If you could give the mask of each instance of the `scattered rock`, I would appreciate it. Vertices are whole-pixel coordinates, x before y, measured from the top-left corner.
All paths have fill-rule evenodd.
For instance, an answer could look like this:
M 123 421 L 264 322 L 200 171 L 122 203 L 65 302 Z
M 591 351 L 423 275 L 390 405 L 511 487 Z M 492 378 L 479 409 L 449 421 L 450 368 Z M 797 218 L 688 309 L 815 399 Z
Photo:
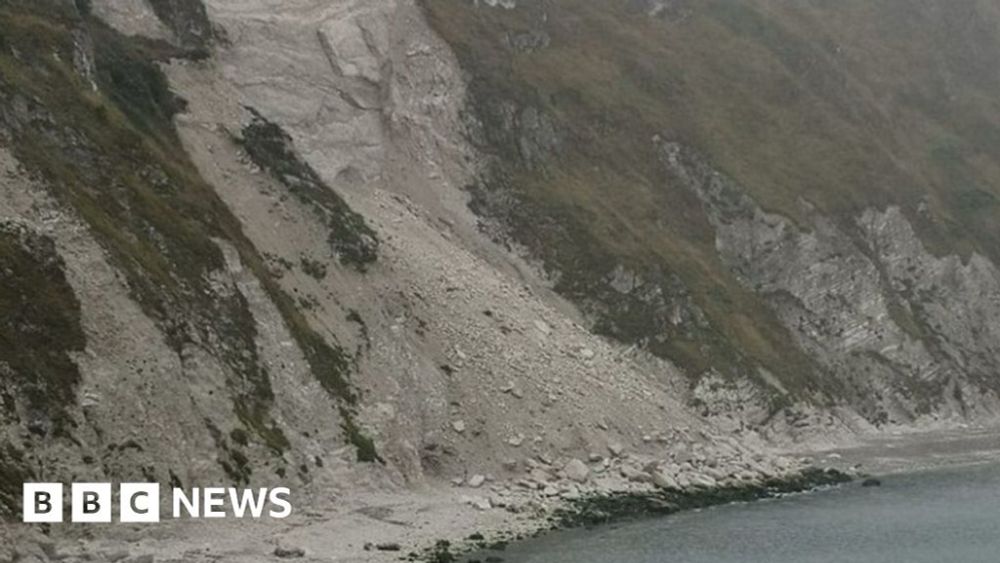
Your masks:
M 469 478 L 467 483 L 469 487 L 475 488 L 479 488 L 484 484 L 486 479 L 484 475 L 476 474 Z
M 391 542 L 386 543 L 380 543 L 375 546 L 377 550 L 382 551 L 400 551 L 401 547 L 399 543 Z
M 866 478 L 861 484 L 862 487 L 878 487 L 882 484 L 880 480 L 876 478 Z
M 535 467 L 529 474 L 529 479 L 530 479 L 538 483 L 546 483 L 552 480 L 552 476 L 548 472 L 541 468 Z
M 479 510 L 485 511 L 491 509 L 492 505 L 489 499 L 482 497 L 465 497 L 465 503 Z
M 588 360 L 595 358 L 595 353 L 592 349 L 584 347 L 579 350 L 578 354 L 581 359 Z
M 717 486 L 717 481 L 709 475 L 696 473 L 689 476 L 689 481 L 691 485 L 706 488 L 712 488 Z
M 504 393 L 508 393 L 517 398 L 523 398 L 523 393 L 513 382 L 509 382 L 500 390 Z
M 607 445 L 609 451 L 613 457 L 620 457 L 624 451 L 624 447 L 619 443 L 615 442 L 612 442 Z
M 520 434 L 516 435 L 508 438 L 507 443 L 511 446 L 518 447 L 522 444 L 524 440 L 524 436 Z
M 549 325 L 543 321 L 539 320 L 535 320 L 534 323 L 535 328 L 541 333 L 546 336 L 551 333 L 551 329 Z
M 651 479 L 654 485 L 662 489 L 674 489 L 679 490 L 680 488 L 679 484 L 669 475 L 663 471 L 656 470 L 651 475 Z
M 451 423 L 452 428 L 455 432 L 460 434 L 465 432 L 466 426 L 463 420 L 456 420 Z
M 589 479 L 590 471 L 585 463 L 578 459 L 572 459 L 562 468 L 567 478 L 579 483 L 584 483 Z
M 275 548 L 274 555 L 279 558 L 300 558 L 305 556 L 305 551 L 300 548 L 285 548 L 280 546 Z
M 621 466 L 619 473 L 630 482 L 641 483 L 648 482 L 650 479 L 650 475 L 627 464 Z

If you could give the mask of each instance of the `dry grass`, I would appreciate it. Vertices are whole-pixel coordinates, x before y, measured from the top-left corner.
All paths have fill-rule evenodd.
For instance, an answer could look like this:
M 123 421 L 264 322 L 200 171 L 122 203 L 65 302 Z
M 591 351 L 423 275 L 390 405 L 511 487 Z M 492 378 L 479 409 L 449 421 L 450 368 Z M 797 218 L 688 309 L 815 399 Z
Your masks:
M 793 389 L 821 388 L 822 379 L 759 298 L 741 289 L 715 257 L 712 234 L 699 203 L 681 187 L 672 185 L 656 164 L 651 138 L 655 133 L 691 146 L 743 185 L 764 208 L 804 222 L 803 201 L 832 217 L 847 219 L 866 207 L 899 204 L 917 225 L 922 238 L 935 253 L 977 251 L 999 259 L 997 198 L 1000 194 L 1000 35 L 1000 7 L 984 0 L 934 0 L 917 5 L 901 0 L 847 0 L 840 2 L 776 0 L 717 0 L 681 3 L 688 12 L 684 18 L 651 18 L 628 8 L 629 4 L 572 0 L 520 4 L 516 10 L 488 9 L 460 0 L 424 0 L 431 23 L 455 49 L 472 78 L 474 112 L 504 100 L 538 108 L 554 121 L 564 143 L 541 167 L 524 167 L 499 138 L 482 149 L 493 152 L 504 171 L 504 184 L 522 204 L 509 218 L 515 235 L 545 258 L 551 270 L 564 274 L 561 291 L 583 303 L 606 298 L 597 279 L 617 262 L 679 275 L 711 322 L 711 328 L 684 334 L 640 324 L 634 330 L 666 340 L 657 350 L 697 373 L 709 367 L 748 373 L 754 364 L 768 367 Z M 544 30 L 552 40 L 547 48 L 531 52 L 513 50 L 506 37 L 531 30 Z M 919 218 L 915 212 L 922 200 L 929 204 L 931 220 Z

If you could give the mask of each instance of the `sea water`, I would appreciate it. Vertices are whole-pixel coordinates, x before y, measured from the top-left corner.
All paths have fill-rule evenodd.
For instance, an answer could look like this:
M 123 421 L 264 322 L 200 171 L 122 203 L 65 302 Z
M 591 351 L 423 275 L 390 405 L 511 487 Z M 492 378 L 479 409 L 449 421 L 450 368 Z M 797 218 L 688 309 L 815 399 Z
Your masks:
M 980 465 L 885 477 L 880 487 L 862 487 L 857 482 L 833 489 L 744 504 L 737 504 L 587 529 L 558 532 L 507 547 L 503 553 L 489 553 L 511 563 L 1000 563 L 1000 465 Z

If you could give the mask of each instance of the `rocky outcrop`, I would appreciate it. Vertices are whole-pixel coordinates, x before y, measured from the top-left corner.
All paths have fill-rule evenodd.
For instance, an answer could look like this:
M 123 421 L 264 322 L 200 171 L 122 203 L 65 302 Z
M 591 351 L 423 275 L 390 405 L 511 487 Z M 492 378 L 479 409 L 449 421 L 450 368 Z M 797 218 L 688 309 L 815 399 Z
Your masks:
M 995 372 L 995 339 L 991 337 L 1000 289 L 997 267 L 984 257 L 975 253 L 965 261 L 957 256 L 934 257 L 925 249 L 916 232 L 899 207 L 867 211 L 845 221 L 813 213 L 809 225 L 797 225 L 787 218 L 762 210 L 735 182 L 713 169 L 702 157 L 674 142 L 660 143 L 664 164 L 680 183 L 697 193 L 716 231 L 716 247 L 720 258 L 743 284 L 764 297 L 805 350 L 824 364 L 831 382 L 829 395 L 856 408 L 873 424 L 907 424 L 922 416 L 992 416 L 996 408 L 995 384 L 986 374 Z
M 836 23 L 824 9 L 777 8 L 753 1 L 707 4 L 679 1 L 640 1 L 580 12 L 555 4 L 517 3 L 500 10 L 495 3 L 452 4 L 428 0 L 422 3 L 431 25 L 453 46 L 469 79 L 466 133 L 484 163 L 468 191 L 484 232 L 535 262 L 556 292 L 579 306 L 590 329 L 675 363 L 690 379 L 686 403 L 728 429 L 763 428 L 773 437 L 816 438 L 889 426 L 994 418 L 997 386 L 988 378 L 995 355 L 985 314 L 993 315 L 994 229 L 996 169 L 991 158 L 979 161 L 983 140 L 958 125 L 947 142 L 935 135 L 943 113 L 934 103 L 920 104 L 901 124 L 879 100 L 908 98 L 915 83 L 885 78 L 903 59 L 919 64 L 946 52 L 932 73 L 970 85 L 970 99 L 994 87 L 960 75 L 982 56 L 943 40 L 960 27 L 971 37 L 981 31 L 972 21 L 994 21 L 1000 13 L 980 6 L 970 20 L 942 3 L 929 18 L 896 36 L 896 8 L 885 4 L 867 16 L 844 6 Z M 887 46 L 882 56 L 865 58 L 848 47 L 860 41 Z M 874 25 L 860 40 L 852 18 L 869 18 Z M 992 109 L 968 107 L 968 118 L 992 120 Z M 816 35 L 840 38 L 827 46 L 812 41 Z M 909 41 L 918 27 L 926 41 Z M 595 37 L 609 49 L 591 49 Z

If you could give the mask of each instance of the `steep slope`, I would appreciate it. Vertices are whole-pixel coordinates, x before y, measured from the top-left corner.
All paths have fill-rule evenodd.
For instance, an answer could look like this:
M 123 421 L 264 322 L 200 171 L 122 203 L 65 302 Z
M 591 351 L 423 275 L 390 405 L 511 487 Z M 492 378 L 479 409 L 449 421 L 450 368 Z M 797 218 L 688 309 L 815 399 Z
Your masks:
M 321 546 L 335 513 L 369 542 L 370 528 L 393 526 L 392 507 L 405 506 L 413 521 L 424 519 L 406 487 L 452 503 L 484 486 L 464 512 L 449 504 L 450 520 L 510 522 L 502 504 L 535 513 L 586 492 L 770 483 L 802 465 L 774 455 L 774 445 L 807 438 L 812 446 L 885 426 L 991 419 L 997 411 L 1000 280 L 996 242 L 997 8 L 983 1 L 843 2 L 637 0 L 623 3 L 424 0 L 0 0 L 0 511 L 13 517 L 23 480 L 148 480 L 192 486 L 224 483 L 292 485 L 308 532 Z M 252 561 L 285 530 L 231 531 L 233 553 Z M 184 559 L 212 559 L 163 533 L 164 550 Z M 211 539 L 217 527 L 183 532 Z
M 754 481 L 796 469 L 797 464 L 764 455 L 765 446 L 749 431 L 740 443 L 695 415 L 682 401 L 684 381 L 672 365 L 596 336 L 580 325 L 574 308 L 544 288 L 530 265 L 481 236 L 462 189 L 477 173 L 461 121 L 465 89 L 457 62 L 412 3 L 285 1 L 280 11 L 267 1 L 83 2 L 25 0 L 0 3 L 1 252 L 4 318 L 0 356 L 3 421 L 0 498 L 5 516 L 16 515 L 20 483 L 26 479 L 152 480 L 182 486 L 279 483 L 292 486 L 300 508 L 408 484 L 434 486 L 480 474 L 507 481 L 537 470 L 559 482 L 568 459 L 595 459 L 593 468 L 629 486 L 647 486 L 646 461 L 671 462 L 664 474 L 686 483 L 705 478 L 702 467 L 726 482 Z M 630 458 L 635 484 L 611 471 L 610 449 L 645 457 Z M 542 498 L 547 487 L 520 492 L 497 485 L 499 493 Z
M 228 2 L 206 1 L 209 15 L 228 38 L 209 63 L 176 63 L 166 70 L 173 84 L 191 103 L 180 123 L 181 137 L 204 175 L 238 216 L 257 247 L 296 266 L 281 279 L 318 320 L 335 330 L 334 319 L 364 319 L 344 337 L 359 353 L 357 381 L 363 396 L 362 421 L 375 430 L 383 457 L 409 480 L 482 474 L 513 475 L 511 462 L 531 453 L 551 458 L 565 452 L 604 452 L 609 442 L 633 444 L 640 449 L 661 449 L 651 438 L 687 428 L 676 437 L 678 449 L 703 440 L 694 429 L 712 431 L 677 401 L 677 374 L 670 365 L 631 354 L 590 334 L 577 323 L 572 309 L 535 284 L 532 269 L 481 237 L 461 189 L 473 176 L 472 158 L 460 124 L 465 88 L 451 52 L 433 35 L 414 4 L 308 1 L 285 4 L 280 18 L 267 3 Z M 237 130 L 248 148 L 247 125 L 264 119 L 286 131 L 303 160 L 371 224 L 381 242 L 378 257 L 359 279 L 337 267 L 324 250 L 327 235 L 303 202 L 240 163 L 245 159 L 229 138 Z
M 813 406 L 837 406 L 860 412 L 871 424 L 907 424 L 921 417 L 992 417 L 996 411 L 995 327 L 998 164 L 997 160 L 998 8 L 989 2 L 786 2 L 778 1 L 492 2 L 422 1 L 433 27 L 449 42 L 469 76 L 469 136 L 484 155 L 486 170 L 470 187 L 474 208 L 497 238 L 521 245 L 541 259 L 556 291 L 582 306 L 595 330 L 677 362 L 692 379 L 696 396 L 709 414 L 735 408 L 724 389 L 752 380 L 767 411 L 799 424 Z
M 273 277 L 264 260 L 244 236 L 240 226 L 180 150 L 171 118 L 184 104 L 170 90 L 152 57 L 192 55 L 169 45 L 127 40 L 71 3 L 10 2 L 3 6 L 2 96 L 5 245 L 5 299 L 4 370 L 6 448 L 18 455 L 4 456 L 4 474 L 117 476 L 180 483 L 213 476 L 239 482 L 280 479 L 293 472 L 305 481 L 315 460 L 308 449 L 333 450 L 345 434 L 362 449 L 368 445 L 352 421 L 356 398 L 349 389 L 350 359 L 336 341 L 318 335 Z M 308 366 L 317 382 L 331 392 L 328 399 L 303 391 L 304 369 L 274 369 L 282 341 L 299 343 L 295 363 Z M 285 431 L 312 418 L 324 420 L 325 429 L 310 436 Z M 18 479 L 3 480 L 5 501 L 17 497 Z

